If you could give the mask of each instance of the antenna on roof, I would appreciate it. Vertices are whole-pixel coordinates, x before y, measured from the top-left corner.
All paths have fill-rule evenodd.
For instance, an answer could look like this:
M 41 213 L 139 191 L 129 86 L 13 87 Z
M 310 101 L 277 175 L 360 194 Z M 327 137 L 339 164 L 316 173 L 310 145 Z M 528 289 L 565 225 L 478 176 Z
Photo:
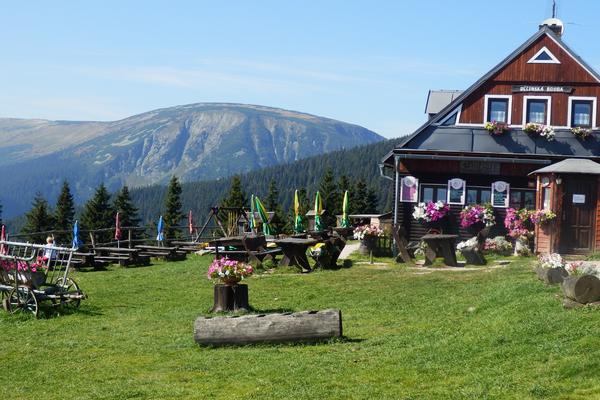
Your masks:
M 552 0 L 552 17 L 545 20 L 538 26 L 541 30 L 545 25 L 552 30 L 559 37 L 563 35 L 564 30 L 564 26 L 563 22 L 556 17 L 557 13 L 556 0 Z

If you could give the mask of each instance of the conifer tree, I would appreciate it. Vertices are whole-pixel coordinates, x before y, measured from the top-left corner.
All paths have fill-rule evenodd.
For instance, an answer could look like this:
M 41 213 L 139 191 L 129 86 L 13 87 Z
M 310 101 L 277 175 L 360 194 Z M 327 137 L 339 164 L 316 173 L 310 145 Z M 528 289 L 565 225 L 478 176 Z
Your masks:
M 26 222 L 22 232 L 29 234 L 29 239 L 35 243 L 45 243 L 45 241 L 47 234 L 35 234 L 38 233 L 53 230 L 54 226 L 54 218 L 49 208 L 48 202 L 42 197 L 41 193 L 37 192 L 33 201 L 31 210 L 26 213 Z
M 319 190 L 325 212 L 323 219 L 326 227 L 331 227 L 336 226 L 336 215 L 340 213 L 341 209 L 341 202 L 338 190 L 334 180 L 333 172 L 331 168 L 327 168 L 323 176 L 319 186 Z
M 115 213 L 119 213 L 119 218 L 121 227 L 138 227 L 140 223 L 140 220 L 138 216 L 138 209 L 134 205 L 127 185 L 125 184 L 117 194 L 113 205 Z M 140 232 L 135 230 L 131 232 L 132 239 L 136 239 L 140 237 Z M 128 237 L 124 237 L 123 239 L 128 239 Z
M 232 176 L 231 185 L 229 191 L 227 195 L 221 202 L 221 207 L 248 207 L 249 203 L 248 197 L 243 190 L 241 184 L 241 179 L 239 175 Z
M 378 196 L 377 192 L 373 187 L 369 187 L 367 191 L 366 203 L 366 207 L 365 212 L 369 214 L 377 214 L 378 212 Z
M 350 205 L 351 212 L 354 214 L 362 214 L 367 213 L 367 204 L 368 190 L 365 181 L 361 179 L 356 182 L 352 198 Z
M 58 197 L 54 216 L 55 220 L 55 230 L 70 231 L 73 225 L 75 212 L 73 196 L 70 190 L 70 187 L 67 181 L 63 181 L 61 191 Z M 57 234 L 55 238 L 55 243 L 60 244 L 67 244 L 71 236 L 68 232 L 63 234 Z
M 165 231 L 168 239 L 177 238 L 181 238 L 181 232 L 174 227 L 180 225 L 182 220 L 185 216 L 182 211 L 182 199 L 181 201 L 182 188 L 177 177 L 173 176 L 170 181 L 168 187 L 165 199 L 165 213 L 163 217 L 165 225 Z
M 271 221 L 271 225 L 274 231 L 274 234 L 282 233 L 285 225 L 286 225 L 286 217 L 283 211 L 279 201 L 279 193 L 276 182 L 273 178 L 269 183 L 268 194 L 265 200 L 265 206 L 267 209 L 267 211 L 274 212 L 274 215 Z
M 85 204 L 83 212 L 81 216 L 81 221 L 82 229 L 93 230 L 114 227 L 114 219 L 115 215 L 114 210 L 110 202 L 110 195 L 103 183 L 97 188 L 93 197 Z M 114 237 L 110 231 L 95 234 L 98 243 L 104 243 L 112 241 L 113 237 Z

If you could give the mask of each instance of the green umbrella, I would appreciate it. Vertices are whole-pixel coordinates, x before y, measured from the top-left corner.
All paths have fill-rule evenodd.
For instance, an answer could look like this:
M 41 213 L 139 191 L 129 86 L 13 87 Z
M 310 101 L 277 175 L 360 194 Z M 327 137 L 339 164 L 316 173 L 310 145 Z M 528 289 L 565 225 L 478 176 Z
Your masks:
M 321 231 L 325 230 L 325 226 L 321 219 L 321 215 L 323 211 L 321 197 L 319 191 L 317 191 L 316 194 L 314 206 L 315 218 L 315 230 L 317 231 Z
M 256 210 L 258 213 L 262 222 L 263 229 L 263 233 L 266 235 L 271 235 L 271 229 L 268 223 L 268 217 L 267 212 L 264 206 L 258 197 L 259 196 L 255 196 L 255 202 Z
M 255 227 L 256 229 L 255 212 L 255 197 L 252 193 L 251 198 L 250 211 L 249 226 L 251 231 L 254 231 Z
M 342 210 L 342 214 L 341 227 L 344 228 L 350 228 L 351 226 L 348 214 L 349 206 L 348 191 L 345 191 L 343 199 Z
M 297 234 L 304 232 L 304 228 L 302 218 L 300 214 L 300 205 L 298 193 L 298 190 L 295 191 L 294 202 L 294 211 L 295 215 L 294 222 L 294 226 L 293 231 Z

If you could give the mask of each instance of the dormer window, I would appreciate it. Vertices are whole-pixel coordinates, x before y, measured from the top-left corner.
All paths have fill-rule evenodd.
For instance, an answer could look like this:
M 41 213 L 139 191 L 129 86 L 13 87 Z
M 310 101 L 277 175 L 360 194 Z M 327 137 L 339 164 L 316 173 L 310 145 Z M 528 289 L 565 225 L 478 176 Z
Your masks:
M 569 102 L 569 122 L 571 127 L 595 128 L 596 108 L 596 97 L 570 97 Z
M 523 124 L 532 123 L 540 124 L 545 125 L 550 125 L 550 108 L 551 108 L 549 96 L 524 96 L 524 109 L 525 111 Z
M 506 124 L 510 124 L 512 122 L 510 121 L 512 102 L 512 96 L 508 95 L 485 95 L 484 122 L 493 122 L 493 121 Z

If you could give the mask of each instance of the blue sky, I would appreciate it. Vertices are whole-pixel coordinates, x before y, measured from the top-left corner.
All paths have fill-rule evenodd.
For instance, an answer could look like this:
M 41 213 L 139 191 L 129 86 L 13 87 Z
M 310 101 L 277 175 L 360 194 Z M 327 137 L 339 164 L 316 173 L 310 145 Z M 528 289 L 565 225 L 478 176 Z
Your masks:
M 39 118 L 77 120 L 114 120 L 158 108 L 197 102 L 234 102 L 266 105 L 311 113 L 361 125 L 388 137 L 397 137 L 409 133 L 425 120 L 424 107 L 428 89 L 464 89 L 501 60 L 536 31 L 538 23 L 550 15 L 551 0 L 458 1 L 176 1 L 106 1 L 98 2 L 52 1 L 5 2 L 0 13 L 0 39 L 2 55 L 0 62 L 0 117 Z M 600 42 L 596 26 L 600 11 L 600 2 L 585 0 L 558 0 L 559 17 L 567 22 L 564 40 L 590 64 L 600 71 Z

